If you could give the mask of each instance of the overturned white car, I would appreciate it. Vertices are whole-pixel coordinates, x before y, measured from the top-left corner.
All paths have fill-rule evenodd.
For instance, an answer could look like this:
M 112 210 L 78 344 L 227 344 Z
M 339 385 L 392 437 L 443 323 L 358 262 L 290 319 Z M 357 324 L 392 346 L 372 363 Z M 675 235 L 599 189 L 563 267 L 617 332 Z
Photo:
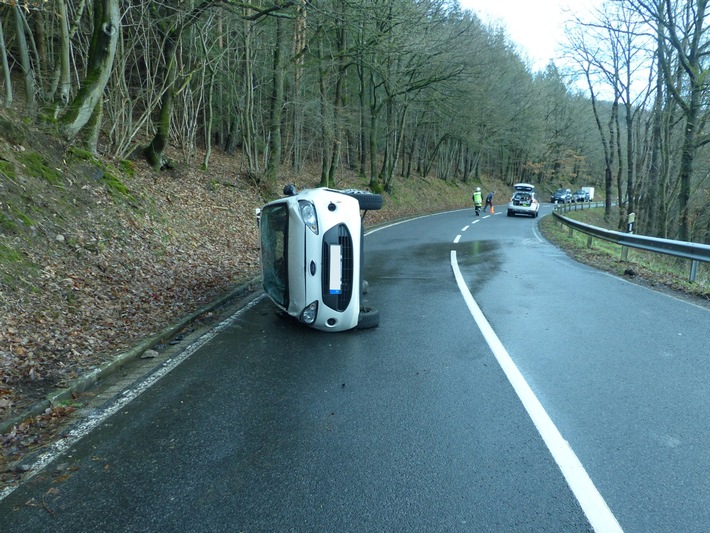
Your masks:
M 364 233 L 360 211 L 381 209 L 382 195 L 356 190 L 339 191 L 325 188 L 309 189 L 298 193 L 293 185 L 284 188 L 285 197 L 268 203 L 258 211 L 260 233 L 262 282 L 265 292 L 278 307 L 308 326 L 325 331 L 342 331 L 354 328 L 364 329 L 377 326 L 380 320 L 378 311 L 364 304 L 363 297 L 368 285 L 362 279 Z

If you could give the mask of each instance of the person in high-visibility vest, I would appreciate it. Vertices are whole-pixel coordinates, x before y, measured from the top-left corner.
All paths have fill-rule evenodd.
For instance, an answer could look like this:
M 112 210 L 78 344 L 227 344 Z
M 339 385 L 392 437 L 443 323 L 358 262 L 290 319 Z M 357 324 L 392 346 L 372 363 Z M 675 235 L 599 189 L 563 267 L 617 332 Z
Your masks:
M 474 203 L 475 211 L 476 215 L 480 217 L 480 210 L 483 204 L 481 189 L 480 187 L 476 187 L 476 189 L 473 194 L 472 198 Z

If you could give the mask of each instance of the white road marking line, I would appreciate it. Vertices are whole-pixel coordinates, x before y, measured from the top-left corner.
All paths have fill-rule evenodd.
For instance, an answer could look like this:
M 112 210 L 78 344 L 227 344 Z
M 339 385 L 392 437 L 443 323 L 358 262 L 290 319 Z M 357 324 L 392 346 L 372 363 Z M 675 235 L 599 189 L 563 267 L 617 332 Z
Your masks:
M 453 242 L 455 244 L 457 244 L 460 240 L 461 236 L 459 233 L 455 238 Z
M 365 235 L 369 235 L 378 231 L 402 224 L 421 219 L 431 217 L 444 215 L 449 214 L 453 212 L 460 211 L 468 211 L 468 209 L 459 209 L 452 211 L 447 211 L 424 215 L 419 216 L 402 220 L 395 222 L 384 224 L 378 227 L 366 230 Z
M 461 231 L 463 232 L 467 231 L 467 228 L 468 230 L 470 226 L 468 225 L 467 225 L 463 227 Z
M 602 533 L 622 532 L 623 530 L 569 444 L 562 436 L 524 378 L 477 304 L 465 283 L 458 265 L 456 251 L 451 250 L 451 265 L 460 291 L 473 317 L 485 339 L 542 437 L 570 487 L 595 531 Z
M 53 444 L 48 451 L 40 455 L 31 465 L 30 473 L 17 485 L 5 488 L 0 494 L 0 502 L 22 485 L 39 473 L 52 462 L 65 453 L 85 436 L 115 413 L 123 408 L 187 359 L 224 329 L 231 325 L 240 316 L 257 304 L 266 295 L 261 295 L 252 301 L 203 335 L 172 359 L 168 359 L 161 367 L 134 387 L 126 390 L 101 410 L 91 415 L 68 432 L 65 438 Z

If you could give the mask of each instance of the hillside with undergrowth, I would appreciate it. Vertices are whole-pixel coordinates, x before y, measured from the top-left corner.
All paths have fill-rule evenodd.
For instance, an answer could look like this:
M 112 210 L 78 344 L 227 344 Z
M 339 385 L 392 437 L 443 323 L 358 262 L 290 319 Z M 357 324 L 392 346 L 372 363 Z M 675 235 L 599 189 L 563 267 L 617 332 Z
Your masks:
M 142 160 L 118 161 L 103 159 L 60 142 L 47 133 L 4 118 L 0 130 L 0 364 L 0 421 L 14 416 L 54 387 L 59 387 L 236 287 L 258 276 L 258 237 L 254 209 L 277 196 L 287 182 L 302 188 L 318 185 L 318 170 L 298 176 L 287 173 L 269 188 L 244 178 L 234 170 L 240 167 L 238 157 L 213 152 L 207 171 L 174 161 L 169 171 L 155 171 Z M 434 178 L 418 178 L 395 183 L 393 194 L 385 194 L 383 210 L 367 213 L 366 225 L 423 213 L 462 207 L 470 202 L 469 186 Z M 366 189 L 366 181 L 347 174 L 337 187 Z

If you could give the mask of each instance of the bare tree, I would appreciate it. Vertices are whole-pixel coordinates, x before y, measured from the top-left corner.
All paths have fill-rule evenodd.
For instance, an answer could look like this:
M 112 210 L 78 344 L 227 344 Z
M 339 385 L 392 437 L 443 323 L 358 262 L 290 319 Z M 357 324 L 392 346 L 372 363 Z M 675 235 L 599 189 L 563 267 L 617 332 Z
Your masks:
M 65 0 L 57 0 L 57 14 L 60 31 L 59 32 L 59 54 L 60 58 L 57 73 L 57 92 L 56 97 L 58 108 L 63 108 L 69 104 L 71 96 L 70 53 L 71 47 L 68 12 Z
M 100 119 L 94 114 L 102 98 L 104 89 L 112 72 L 120 25 L 120 16 L 118 4 L 118 0 L 94 0 L 94 27 L 88 61 L 88 69 L 81 88 L 77 95 L 60 118 L 60 122 L 64 133 L 69 139 L 74 139 L 93 117 L 94 124 Z
M 15 33 L 18 45 L 20 61 L 24 80 L 26 105 L 30 115 L 36 111 L 36 88 L 35 73 L 30 59 L 29 48 L 25 31 L 27 24 L 24 13 L 19 3 L 15 3 L 12 8 L 14 13 L 15 23 Z
M 281 17 L 276 17 L 275 40 L 273 48 L 273 65 L 270 110 L 269 139 L 269 148 L 266 172 L 266 179 L 272 183 L 276 182 L 279 172 L 282 154 L 282 111 L 284 103 L 284 69 L 282 56 L 283 52 L 283 42 L 285 38 L 284 26 Z
M 680 219 L 678 239 L 689 240 L 691 235 L 689 206 L 695 158 L 697 152 L 700 147 L 710 143 L 710 134 L 704 133 L 703 128 L 707 119 L 707 107 L 704 100 L 710 78 L 710 66 L 707 61 L 710 53 L 709 23 L 707 9 L 708 0 L 697 0 L 682 2 L 670 0 L 658 0 L 654 2 L 642 0 L 629 0 L 630 4 L 657 30 L 661 74 L 669 93 L 680 107 L 684 115 L 685 123 L 679 178 L 680 185 L 679 198 Z M 673 61 L 674 57 L 682 70 L 684 79 L 680 80 L 674 77 Z
M 2 20 L 0 17 L 0 54 L 2 57 L 2 67 L 5 89 L 4 106 L 7 108 L 11 108 L 13 103 L 12 82 L 9 65 L 7 57 L 7 51 L 5 43 Z

